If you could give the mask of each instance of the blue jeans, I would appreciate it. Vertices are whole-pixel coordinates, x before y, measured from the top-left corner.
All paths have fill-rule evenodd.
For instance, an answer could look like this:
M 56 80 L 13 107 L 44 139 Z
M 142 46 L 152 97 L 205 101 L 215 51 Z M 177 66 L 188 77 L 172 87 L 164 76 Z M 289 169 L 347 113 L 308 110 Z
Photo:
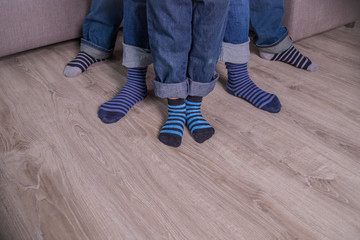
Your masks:
M 148 35 L 147 22 L 146 0 L 124 0 L 124 32 L 123 55 L 123 65 L 129 68 L 142 67 L 146 67 L 152 63 L 152 56 L 150 52 L 149 39 Z
M 123 58 L 123 65 L 129 68 L 144 67 L 152 63 L 152 59 L 149 48 L 147 29 L 146 10 L 146 0 L 93 0 L 91 5 L 90 12 L 85 19 L 83 25 L 83 37 L 81 40 L 81 45 L 80 50 L 85 52 L 98 59 L 104 59 L 109 57 L 112 55 L 119 27 L 124 16 L 123 31 L 124 29 Z
M 218 76 L 214 72 L 218 58 L 225 29 L 229 0 L 147 0 L 149 40 L 153 58 L 156 75 L 154 82 L 154 91 L 157 96 L 163 98 L 185 98 L 189 95 L 196 96 L 205 96 L 213 90 Z
M 284 7 L 283 0 L 230 0 L 229 18 L 227 24 L 222 50 L 219 59 L 223 61 L 235 63 L 246 63 L 250 60 L 249 42 L 248 38 L 250 22 L 255 32 L 254 42 L 261 51 L 271 53 L 279 53 L 289 48 L 293 44 L 286 28 L 281 25 L 282 20 L 284 13 Z
M 83 37 L 81 41 L 80 51 L 84 51 L 95 58 L 100 59 L 104 59 L 110 57 L 112 54 L 116 39 L 117 33 L 123 17 L 123 4 L 122 0 L 92 0 L 90 11 L 86 17 L 83 22 Z
M 224 38 L 220 55 L 219 60 L 221 61 L 235 63 L 239 64 L 248 62 L 250 58 L 249 39 L 248 35 L 249 35 L 250 9 L 250 1 L 257 1 L 255 0 L 230 0 L 229 15 L 226 27 Z
M 277 45 L 288 36 L 288 32 L 286 28 L 281 25 L 284 14 L 284 4 L 283 0 L 250 0 L 250 22 L 255 32 L 254 42 L 257 47 L 264 48 L 268 48 Z

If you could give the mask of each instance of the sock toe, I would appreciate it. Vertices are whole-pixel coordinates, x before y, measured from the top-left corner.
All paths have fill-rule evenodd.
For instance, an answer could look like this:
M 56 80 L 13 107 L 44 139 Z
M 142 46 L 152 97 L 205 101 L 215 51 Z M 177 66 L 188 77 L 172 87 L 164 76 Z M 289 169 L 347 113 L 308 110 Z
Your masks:
M 102 109 L 99 109 L 98 114 L 98 116 L 102 121 L 103 122 L 108 124 L 117 122 L 118 121 L 124 116 L 125 116 L 125 114 L 118 112 L 112 112 L 106 111 Z
M 309 72 L 314 72 L 318 70 L 318 66 L 316 64 L 312 63 L 306 70 L 311 71 Z
M 77 67 L 67 66 L 66 66 L 64 70 L 64 75 L 67 77 L 74 77 L 80 74 L 81 73 L 82 73 L 81 69 Z
M 195 141 L 199 143 L 202 143 L 209 139 L 214 135 L 215 131 L 215 129 L 211 127 L 212 128 L 199 129 L 194 131 L 193 136 Z
M 174 147 L 179 147 L 181 144 L 182 138 L 178 135 L 166 133 L 160 133 L 158 137 L 159 140 L 166 145 Z
M 267 104 L 261 108 L 262 110 L 267 111 L 271 113 L 276 113 L 280 112 L 281 108 L 281 104 L 277 96 L 274 96 L 274 97 L 271 102 Z

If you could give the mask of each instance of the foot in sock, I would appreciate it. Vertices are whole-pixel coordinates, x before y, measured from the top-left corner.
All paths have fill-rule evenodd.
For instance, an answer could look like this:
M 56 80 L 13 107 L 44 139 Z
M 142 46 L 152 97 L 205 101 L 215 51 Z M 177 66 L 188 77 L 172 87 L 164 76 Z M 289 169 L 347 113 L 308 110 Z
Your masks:
M 247 67 L 247 63 L 241 64 L 235 64 L 226 62 L 226 67 L 228 71 L 228 78 L 226 86 L 226 90 L 231 94 L 246 100 L 256 107 L 263 110 L 267 111 L 271 113 L 276 113 L 280 111 L 281 105 L 279 100 L 276 95 L 268 93 L 257 87 L 255 83 L 249 78 Z
M 184 99 L 168 99 L 168 118 L 161 130 L 158 139 L 165 144 L 173 147 L 177 147 L 181 145 L 182 138 L 183 134 L 183 130 L 185 125 L 186 113 L 186 107 Z
M 99 109 L 98 113 L 98 117 L 105 123 L 114 123 L 118 121 L 125 116 L 132 106 L 141 101 L 145 98 L 147 94 L 146 77 L 147 67 L 143 68 L 129 68 L 128 70 L 127 81 L 125 85 L 122 89 L 119 94 L 109 101 L 102 104 Z
M 191 134 L 194 138 L 196 142 L 201 143 L 212 137 L 215 131 L 213 127 L 204 119 L 201 113 L 201 109 L 202 97 L 194 96 L 188 96 L 186 100 L 186 122 L 187 126 L 189 129 Z
M 67 77 L 74 77 L 85 71 L 91 64 L 104 60 L 105 59 L 96 59 L 88 54 L 84 52 L 81 51 L 72 61 L 67 64 L 64 70 L 64 75 Z
M 260 51 L 260 56 L 265 59 L 267 60 L 276 61 L 281 61 L 289 64 L 295 67 L 303 69 L 309 71 L 313 72 L 318 70 L 318 68 L 316 64 L 312 63 L 312 61 L 308 58 L 303 55 L 293 46 L 291 46 L 291 47 L 284 51 L 276 54 L 267 53 L 263 52 Z

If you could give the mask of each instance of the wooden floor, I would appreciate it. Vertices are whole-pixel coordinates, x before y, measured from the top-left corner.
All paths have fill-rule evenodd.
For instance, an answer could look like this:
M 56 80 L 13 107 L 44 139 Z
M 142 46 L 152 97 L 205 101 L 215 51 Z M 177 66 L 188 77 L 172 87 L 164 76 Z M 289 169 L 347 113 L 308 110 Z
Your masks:
M 111 99 L 126 82 L 126 69 L 121 65 L 122 51 L 119 39 L 114 58 L 94 65 L 85 73 L 75 78 L 65 78 L 62 74 L 65 64 L 77 54 L 80 42 L 72 41 L 34 50 L 0 59 L 0 240 L 35 239 L 181 239 L 257 240 L 286 239 L 324 239 L 349 240 L 360 239 L 360 23 L 353 30 L 344 27 L 297 42 L 295 46 L 317 64 L 321 70 L 312 73 L 297 69 L 285 64 L 260 59 L 253 48 L 249 69 L 252 79 L 262 88 L 278 96 L 283 106 L 280 114 L 271 114 L 257 109 L 248 103 L 225 92 L 226 70 L 224 64 L 219 63 L 216 70 L 222 75 L 214 91 L 204 100 L 203 113 L 217 131 L 212 139 L 202 144 L 197 144 L 186 130 L 181 148 L 171 148 L 158 142 L 157 135 L 167 116 L 167 102 L 154 96 L 151 80 L 154 76 L 153 68 L 149 69 L 148 80 L 149 96 L 133 108 L 125 118 L 115 124 L 105 125 L 96 117 L 99 104 Z

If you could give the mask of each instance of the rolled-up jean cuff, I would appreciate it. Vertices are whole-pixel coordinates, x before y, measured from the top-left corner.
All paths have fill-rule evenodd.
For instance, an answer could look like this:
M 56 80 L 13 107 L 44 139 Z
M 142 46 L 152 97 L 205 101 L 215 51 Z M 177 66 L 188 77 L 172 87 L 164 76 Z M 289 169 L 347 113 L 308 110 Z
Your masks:
M 156 80 L 152 81 L 154 82 L 154 91 L 155 95 L 161 98 L 181 98 L 185 99 L 188 95 L 189 89 L 189 81 L 190 80 L 186 79 L 182 82 L 178 83 L 162 83 Z
M 289 35 L 287 34 L 280 42 L 275 45 L 268 47 L 266 47 L 258 46 L 260 52 L 270 53 L 272 54 L 276 54 L 282 52 L 286 50 L 292 46 L 292 41 Z
M 204 97 L 210 93 L 214 88 L 217 81 L 220 75 L 215 72 L 213 76 L 211 81 L 206 83 L 200 82 L 196 82 L 190 79 L 189 80 L 189 90 L 188 95 L 193 96 L 197 96 Z
M 222 47 L 219 58 L 219 61 L 232 63 L 239 64 L 247 63 L 250 59 L 250 54 L 249 43 L 249 39 L 247 42 L 240 44 L 234 44 L 226 42 L 222 42 Z
M 123 43 L 123 60 L 122 64 L 126 67 L 129 68 L 146 67 L 150 65 L 153 61 L 151 53 L 149 49 L 146 49 L 130 45 Z
M 113 49 L 106 49 L 95 44 L 83 38 L 82 37 L 80 47 L 80 51 L 82 51 L 88 54 L 96 59 L 105 59 L 111 57 L 113 53 Z

